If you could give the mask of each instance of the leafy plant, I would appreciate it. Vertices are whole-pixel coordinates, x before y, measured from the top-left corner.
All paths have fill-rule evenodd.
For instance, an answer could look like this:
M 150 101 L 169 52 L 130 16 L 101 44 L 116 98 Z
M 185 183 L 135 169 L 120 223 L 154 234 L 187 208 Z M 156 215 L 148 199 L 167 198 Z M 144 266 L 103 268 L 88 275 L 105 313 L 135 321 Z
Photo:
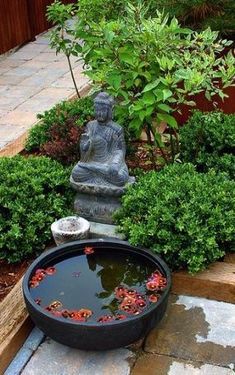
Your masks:
M 74 85 L 78 98 L 80 98 L 79 90 L 78 90 L 71 63 L 71 55 L 78 56 L 79 46 L 77 41 L 74 36 L 73 29 L 71 25 L 71 19 L 75 14 L 76 8 L 77 8 L 75 4 L 70 4 L 64 5 L 60 0 L 55 0 L 53 4 L 49 5 L 47 8 L 47 19 L 55 26 L 52 31 L 50 35 L 50 46 L 56 50 L 56 53 L 63 52 L 67 59 L 71 76 L 73 81 Z
M 214 168 L 215 170 L 227 172 L 230 177 L 235 179 L 235 115 L 229 115 L 218 111 L 206 113 L 195 111 L 186 125 L 180 129 L 181 152 L 180 157 L 183 162 L 191 162 L 196 165 L 198 170 L 205 172 L 210 168 Z
M 226 178 L 223 174 L 218 175 L 212 170 L 206 174 L 202 174 L 195 171 L 195 167 L 191 164 L 174 164 L 166 167 L 160 172 L 151 171 L 143 175 L 134 186 L 129 188 L 123 199 L 121 209 L 115 216 L 121 230 L 127 237 L 131 244 L 144 246 L 160 254 L 173 269 L 187 268 L 189 272 L 194 273 L 205 268 L 208 264 L 222 257 L 226 251 L 231 251 L 234 239 L 235 219 L 235 182 Z
M 199 33 L 181 27 L 175 18 L 171 19 L 158 11 L 155 18 L 147 18 L 147 9 L 140 4 L 136 6 L 129 4 L 127 8 L 127 15 L 115 21 L 86 22 L 85 29 L 81 19 L 78 24 L 76 36 L 83 39 L 83 43 L 80 47 L 80 51 L 85 63 L 86 73 L 93 81 L 96 89 L 104 89 L 116 97 L 119 105 L 117 109 L 117 117 L 129 117 L 129 130 L 134 132 L 137 137 L 144 130 L 147 135 L 149 144 L 159 147 L 166 162 L 169 162 L 164 150 L 164 143 L 158 131 L 158 127 L 161 122 L 166 122 L 171 129 L 171 159 L 174 160 L 178 150 L 178 126 L 173 114 L 181 104 L 196 105 L 191 99 L 192 95 L 204 91 L 207 99 L 212 100 L 217 93 L 222 99 L 226 96 L 222 89 L 234 83 L 235 69 L 235 59 L 230 51 L 225 57 L 217 57 L 230 42 L 218 40 L 218 33 L 208 29 Z
M 156 0 L 155 6 L 160 10 L 164 10 L 172 16 L 176 16 L 183 24 L 197 29 L 204 28 L 210 26 L 214 30 L 219 31 L 224 33 L 228 33 L 235 30 L 234 26 L 235 8 L 235 4 L 233 0 Z
M 11 263 L 17 262 L 36 254 L 44 249 L 51 237 L 50 230 L 50 226 L 54 220 L 58 219 L 71 213 L 70 210 L 73 194 L 69 186 L 70 169 L 62 167 L 62 165 L 48 158 L 42 157 L 33 157 L 25 158 L 20 156 L 9 158 L 0 158 L 0 166 L 1 170 L 0 183 L 0 259 L 4 259 Z
M 28 139 L 27 137 L 25 148 L 28 151 L 39 151 L 43 147 L 45 143 L 51 142 L 53 139 L 53 131 L 51 134 L 51 129 L 56 125 L 59 132 L 60 125 L 64 131 L 65 123 L 72 122 L 79 127 L 87 123 L 91 118 L 93 114 L 93 103 L 90 97 L 83 98 L 71 101 L 65 101 L 58 104 L 51 109 L 37 116 L 41 121 L 30 129 Z

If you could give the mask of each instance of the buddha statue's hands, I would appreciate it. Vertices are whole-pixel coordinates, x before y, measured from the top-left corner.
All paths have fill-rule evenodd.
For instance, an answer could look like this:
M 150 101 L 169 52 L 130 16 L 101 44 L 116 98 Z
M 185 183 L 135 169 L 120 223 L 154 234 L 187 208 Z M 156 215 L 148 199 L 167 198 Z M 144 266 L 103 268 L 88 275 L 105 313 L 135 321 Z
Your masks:
M 88 151 L 91 145 L 91 141 L 89 133 L 85 133 L 81 135 L 80 144 L 81 151 L 85 152 Z
M 118 175 L 119 171 L 119 165 L 117 164 L 113 164 L 109 166 L 109 174 L 112 178 L 112 176 L 115 177 Z

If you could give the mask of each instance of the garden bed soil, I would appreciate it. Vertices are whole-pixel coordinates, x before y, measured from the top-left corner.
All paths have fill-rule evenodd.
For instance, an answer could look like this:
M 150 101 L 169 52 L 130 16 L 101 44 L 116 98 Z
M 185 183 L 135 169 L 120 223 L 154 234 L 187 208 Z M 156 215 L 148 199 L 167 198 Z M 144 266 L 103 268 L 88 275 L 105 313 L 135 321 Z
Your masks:
M 15 285 L 21 278 L 24 274 L 29 265 L 31 264 L 32 260 L 26 260 L 21 263 L 13 264 L 9 264 L 5 261 L 4 260 L 0 260 L 0 271 L 1 269 L 0 276 L 0 302 L 5 298 L 8 293 L 12 290 Z

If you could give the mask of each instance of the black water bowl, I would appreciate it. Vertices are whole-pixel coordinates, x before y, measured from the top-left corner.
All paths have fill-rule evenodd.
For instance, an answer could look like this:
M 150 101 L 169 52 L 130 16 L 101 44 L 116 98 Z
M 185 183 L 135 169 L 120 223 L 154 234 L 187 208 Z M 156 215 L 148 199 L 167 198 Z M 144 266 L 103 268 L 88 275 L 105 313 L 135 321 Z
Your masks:
M 171 283 L 171 277 L 168 267 L 158 256 L 147 250 L 134 247 L 123 241 L 107 239 L 95 239 L 68 243 L 52 249 L 44 253 L 34 261 L 27 271 L 23 281 L 23 292 L 27 309 L 33 321 L 46 335 L 63 344 L 84 350 L 105 350 L 126 346 L 144 337 L 162 318 L 166 309 Z M 121 302 L 117 298 L 115 292 L 120 286 L 130 293 L 134 293 L 146 301 L 146 305 L 138 311 L 134 308 L 130 312 L 120 311 Z M 157 293 L 157 301 L 150 300 L 155 295 L 145 286 L 148 279 L 157 269 L 167 280 L 167 286 Z M 89 309 L 93 314 L 85 321 L 74 320 L 73 311 L 82 311 L 79 309 Z M 48 271 L 39 283 L 33 284 L 32 280 L 40 269 Z M 84 248 L 92 248 L 89 254 L 84 254 Z M 57 307 L 55 310 L 50 310 L 56 300 Z M 108 316 L 113 318 L 109 321 L 101 321 Z M 65 315 L 69 312 L 69 316 Z

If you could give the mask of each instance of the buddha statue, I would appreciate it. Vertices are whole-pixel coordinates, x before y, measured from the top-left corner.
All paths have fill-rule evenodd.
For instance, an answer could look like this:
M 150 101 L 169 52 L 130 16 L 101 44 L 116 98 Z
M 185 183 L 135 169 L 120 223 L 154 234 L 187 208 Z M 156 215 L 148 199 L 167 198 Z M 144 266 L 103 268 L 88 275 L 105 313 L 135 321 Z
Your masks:
M 127 166 L 125 162 L 125 152 L 126 150 L 123 130 L 121 126 L 112 121 L 112 115 L 114 102 L 111 96 L 104 92 L 100 92 L 94 100 L 95 120 L 90 122 L 86 126 L 85 133 L 81 136 L 80 145 L 80 160 L 73 169 L 72 174 L 72 178 L 75 183 L 84 184 L 94 184 L 104 186 L 115 186 L 122 187 L 129 181 L 129 175 Z

